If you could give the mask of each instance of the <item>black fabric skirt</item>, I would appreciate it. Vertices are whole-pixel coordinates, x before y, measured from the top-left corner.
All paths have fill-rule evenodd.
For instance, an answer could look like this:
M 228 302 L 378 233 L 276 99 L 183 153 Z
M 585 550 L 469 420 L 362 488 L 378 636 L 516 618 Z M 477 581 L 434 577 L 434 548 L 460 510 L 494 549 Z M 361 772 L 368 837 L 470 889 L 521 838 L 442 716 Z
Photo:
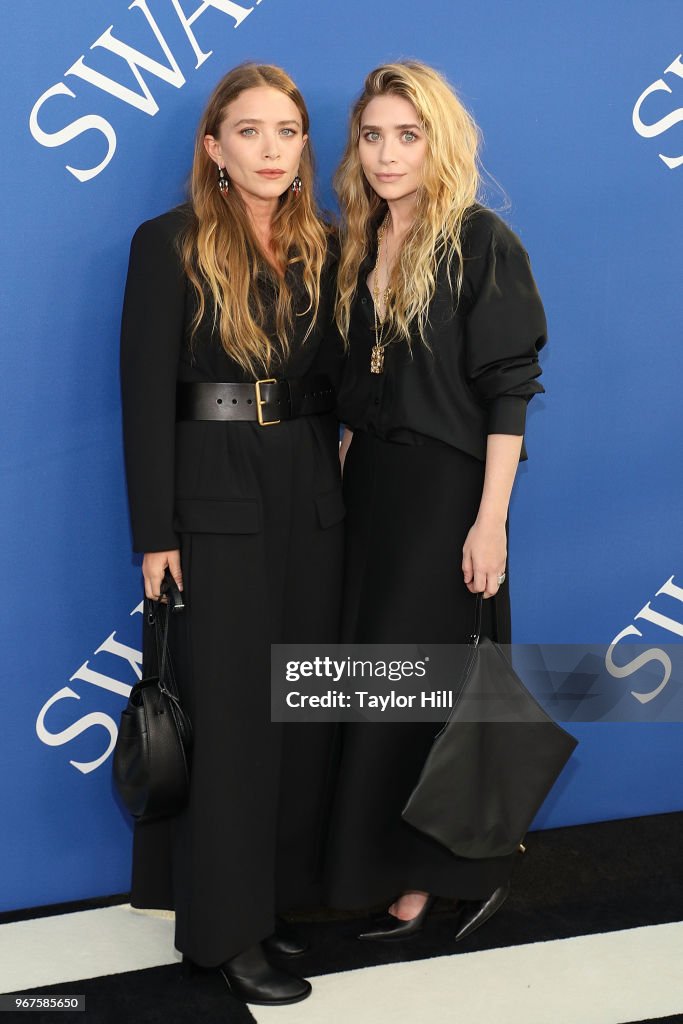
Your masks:
M 436 443 L 413 445 L 388 442 L 364 431 L 355 431 L 344 467 L 344 498 L 346 506 L 346 544 L 342 626 L 343 642 L 445 644 L 466 643 L 474 625 L 475 596 L 465 586 L 461 568 L 463 543 L 477 516 L 486 468 L 482 462 L 453 447 Z M 431 722 L 343 723 L 326 863 L 326 900 L 330 906 L 347 909 L 366 907 L 396 898 L 403 890 L 418 889 L 449 898 L 482 899 L 507 880 L 516 856 L 475 860 L 458 857 L 404 822 L 399 815 L 418 777 L 440 723 Z M 505 580 L 495 597 L 483 602 L 482 633 L 510 644 L 509 561 Z
M 300 417 L 266 429 L 250 423 L 207 423 L 206 429 L 222 433 L 223 445 L 209 445 L 198 472 L 200 489 L 225 476 L 234 492 L 258 501 L 260 527 L 257 532 L 211 531 L 181 533 L 181 558 L 187 609 L 171 624 L 169 642 L 183 700 L 191 715 L 194 738 L 189 802 L 181 813 L 161 821 L 135 825 L 130 903 L 135 907 L 175 909 L 175 947 L 203 966 L 213 967 L 275 931 L 274 914 L 321 903 L 321 864 L 331 781 L 336 755 L 335 723 L 272 723 L 270 699 L 270 643 L 333 643 L 338 637 L 343 564 L 343 508 L 338 456 L 338 425 L 334 415 Z

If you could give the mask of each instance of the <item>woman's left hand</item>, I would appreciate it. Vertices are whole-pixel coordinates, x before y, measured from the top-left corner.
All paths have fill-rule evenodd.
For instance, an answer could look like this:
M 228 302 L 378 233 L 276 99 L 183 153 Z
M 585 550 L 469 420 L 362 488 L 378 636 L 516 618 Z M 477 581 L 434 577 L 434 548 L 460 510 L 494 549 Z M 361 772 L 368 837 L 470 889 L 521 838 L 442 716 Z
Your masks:
M 494 596 L 499 589 L 498 578 L 505 570 L 507 551 L 507 538 L 504 522 L 484 521 L 477 520 L 469 530 L 463 548 L 462 570 L 464 575 L 464 581 L 471 593 L 483 593 L 484 599 Z

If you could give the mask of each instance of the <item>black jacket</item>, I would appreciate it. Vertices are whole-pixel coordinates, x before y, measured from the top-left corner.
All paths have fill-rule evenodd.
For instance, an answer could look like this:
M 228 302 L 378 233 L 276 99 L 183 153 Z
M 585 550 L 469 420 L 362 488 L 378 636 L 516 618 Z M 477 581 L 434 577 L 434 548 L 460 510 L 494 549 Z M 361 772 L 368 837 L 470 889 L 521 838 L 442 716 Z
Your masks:
M 220 465 L 225 443 L 222 430 L 206 430 L 199 421 L 175 423 L 176 381 L 242 382 L 254 379 L 226 354 L 212 325 L 212 307 L 209 303 L 191 351 L 189 345 L 191 322 L 196 309 L 195 292 L 183 268 L 174 243 L 187 218 L 194 216 L 191 205 L 186 203 L 141 224 L 132 238 L 121 325 L 120 365 L 125 462 L 134 551 L 143 552 L 179 549 L 181 531 L 212 530 L 220 507 L 220 527 L 222 531 L 251 532 L 258 529 L 255 504 L 239 499 L 244 496 L 231 493 L 229 480 L 199 482 L 199 463 Z M 328 320 L 333 256 L 331 252 L 321 289 L 321 307 L 315 328 L 303 343 L 311 315 L 296 316 L 292 333 L 290 354 L 265 376 L 300 377 L 310 373 L 332 372 L 339 367 L 330 332 L 323 329 Z M 296 271 L 289 271 L 296 309 L 306 309 L 307 300 Z M 263 431 L 257 424 L 248 422 L 236 426 Z

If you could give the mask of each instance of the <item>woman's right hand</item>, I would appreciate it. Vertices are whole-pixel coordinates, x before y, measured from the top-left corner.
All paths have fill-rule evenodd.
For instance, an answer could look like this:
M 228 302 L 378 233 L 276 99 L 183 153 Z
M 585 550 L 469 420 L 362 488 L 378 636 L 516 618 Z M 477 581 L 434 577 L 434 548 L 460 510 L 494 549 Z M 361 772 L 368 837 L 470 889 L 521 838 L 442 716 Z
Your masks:
M 144 580 L 146 597 L 155 600 L 161 600 L 164 604 L 167 600 L 166 596 L 161 598 L 160 587 L 167 565 L 178 587 L 182 592 L 183 588 L 180 555 L 180 549 L 176 550 L 144 553 L 142 568 Z

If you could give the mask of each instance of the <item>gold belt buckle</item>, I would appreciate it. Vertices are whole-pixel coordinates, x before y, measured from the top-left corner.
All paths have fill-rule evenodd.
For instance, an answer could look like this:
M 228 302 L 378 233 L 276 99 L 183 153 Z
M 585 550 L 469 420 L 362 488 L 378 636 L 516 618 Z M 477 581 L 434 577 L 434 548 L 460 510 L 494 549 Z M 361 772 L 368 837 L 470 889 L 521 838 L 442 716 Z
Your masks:
M 257 416 L 259 424 L 263 426 L 277 424 L 281 422 L 279 419 L 267 421 L 263 419 L 262 410 L 262 406 L 267 403 L 261 397 L 260 386 L 265 383 L 277 383 L 276 378 L 269 378 L 267 379 L 258 379 L 254 384 L 256 396 L 257 408 Z

